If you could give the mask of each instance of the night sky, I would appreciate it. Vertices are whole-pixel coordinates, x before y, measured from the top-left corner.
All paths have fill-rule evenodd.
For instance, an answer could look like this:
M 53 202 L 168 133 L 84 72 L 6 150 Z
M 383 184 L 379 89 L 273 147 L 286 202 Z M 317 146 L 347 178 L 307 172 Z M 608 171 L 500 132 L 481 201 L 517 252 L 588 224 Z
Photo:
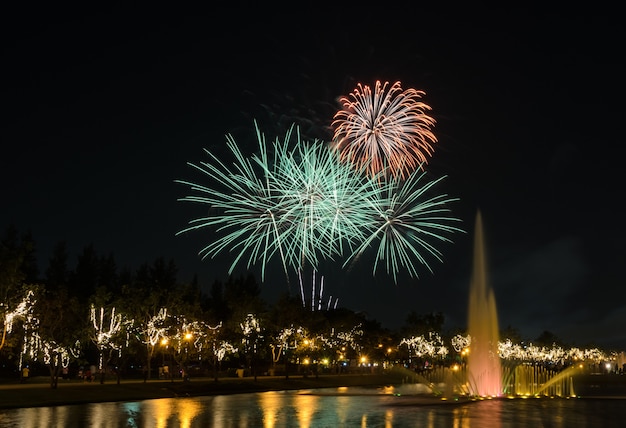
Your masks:
M 363 312 L 390 328 L 401 327 L 408 313 L 444 312 L 448 328 L 465 327 L 471 266 L 474 218 L 479 208 L 483 216 L 490 283 L 495 290 L 501 327 L 511 326 L 531 340 L 546 330 L 576 346 L 596 344 L 626 348 L 626 311 L 623 153 L 626 118 L 623 49 L 626 31 L 616 12 L 495 10 L 474 4 L 472 10 L 442 11 L 420 8 L 353 10 L 350 3 L 326 8 L 305 3 L 300 10 L 272 10 L 235 1 L 206 13 L 163 13 L 153 16 L 96 13 L 73 18 L 59 11 L 34 17 L 28 11 L 16 10 L 6 15 L 2 41 L 3 150 L 0 159 L 0 226 L 33 232 L 43 273 L 56 242 L 67 241 L 72 261 L 90 243 L 102 255 L 114 254 L 119 267 L 136 268 L 159 257 L 174 258 L 180 269 L 180 280 L 189 281 L 196 273 L 204 286 L 227 278 L 228 253 L 214 262 L 200 260 L 197 253 L 212 237 L 207 231 L 174 236 L 205 208 L 176 201 L 190 192 L 175 179 L 202 180 L 186 163 L 207 160 L 203 148 L 227 155 L 224 135 L 230 132 L 243 147 L 255 148 L 253 119 L 272 140 L 296 121 L 306 137 L 329 140 L 329 126 L 341 96 L 353 91 L 357 82 L 373 85 L 376 80 L 401 81 L 403 86 L 426 91 L 423 101 L 431 106 L 438 143 L 426 169 L 434 177 L 446 176 L 438 190 L 461 199 L 451 207 L 467 233 L 454 235 L 452 244 L 439 245 L 445 263 L 432 262 L 433 274 L 422 268 L 419 279 L 402 278 L 397 285 L 384 272 L 373 277 L 366 262 L 348 272 L 324 265 L 325 294 L 339 297 L 339 305 Z M 289 289 L 278 264 L 261 287 L 268 301 Z

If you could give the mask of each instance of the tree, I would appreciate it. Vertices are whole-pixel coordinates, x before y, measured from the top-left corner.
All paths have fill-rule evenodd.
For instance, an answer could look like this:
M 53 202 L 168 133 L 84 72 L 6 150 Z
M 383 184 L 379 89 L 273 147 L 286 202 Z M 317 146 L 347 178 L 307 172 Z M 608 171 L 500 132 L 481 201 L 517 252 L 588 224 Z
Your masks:
M 404 330 L 406 334 L 413 335 L 428 335 L 430 332 L 441 333 L 445 318 L 441 312 L 434 312 L 426 314 L 418 314 L 414 311 L 411 311 L 406 317 Z
M 38 264 L 37 266 L 36 248 L 36 244 L 31 232 L 28 231 L 22 235 L 20 244 L 22 256 L 22 270 L 25 276 L 25 283 L 40 283 Z
M 36 355 L 49 367 L 51 388 L 56 389 L 58 382 L 58 377 L 62 367 L 67 367 L 71 359 L 78 358 L 80 350 L 80 342 L 84 343 L 87 338 L 87 312 L 74 296 L 69 296 L 66 290 L 50 292 L 41 286 L 36 293 L 37 299 L 35 306 L 35 313 L 38 320 L 37 326 L 29 334 L 35 335 L 36 341 Z
M 6 337 L 11 327 L 10 323 L 12 319 L 16 314 L 15 312 L 28 290 L 26 285 L 28 279 L 36 276 L 36 266 L 33 266 L 33 258 L 34 244 L 30 235 L 25 235 L 20 239 L 17 229 L 13 226 L 9 226 L 6 231 L 5 235 L 0 243 L 0 315 L 2 318 L 2 338 L 0 342 L 0 349 L 3 348 L 6 342 Z
M 0 349 L 4 348 L 4 347 L 7 342 L 7 335 L 13 332 L 15 328 L 15 324 L 19 322 L 23 323 L 28 321 L 29 317 L 31 317 L 33 312 L 33 307 L 35 302 L 34 293 L 32 290 L 25 287 L 23 291 L 23 297 L 20 303 L 18 304 L 11 311 L 7 305 L 4 306 L 5 310 L 3 314 L 3 325 L 2 336 L 0 344 Z
M 535 339 L 534 344 L 538 346 L 543 346 L 550 347 L 554 345 L 561 346 L 563 345 L 562 341 L 553 333 L 549 331 L 545 330 Z
M 114 354 L 121 354 L 126 339 L 125 330 L 125 320 L 121 313 L 116 313 L 115 306 L 109 310 L 101 306 L 97 308 L 92 304 L 90 310 L 90 321 L 92 325 L 92 329 L 90 335 L 91 342 L 95 345 L 99 353 L 98 366 L 100 373 L 100 383 L 103 384 L 105 379 L 106 370 Z
M 62 288 L 67 288 L 70 280 L 70 273 L 68 267 L 68 260 L 67 245 L 65 241 L 57 243 L 49 260 L 49 263 L 45 273 L 45 280 L 46 288 L 50 291 L 60 290 Z
M 259 319 L 253 314 L 251 313 L 246 315 L 245 319 L 240 324 L 242 335 L 242 349 L 247 361 L 247 365 L 251 370 L 256 382 L 257 379 L 257 369 L 258 355 L 263 346 L 262 347 L 262 342 L 264 339 L 264 333 Z
M 82 253 L 78 256 L 75 270 L 71 276 L 69 288 L 72 295 L 77 298 L 79 302 L 87 308 L 87 303 L 90 296 L 94 293 L 99 282 L 99 258 L 92 244 L 83 248 Z
M 509 325 L 507 325 L 507 327 L 503 329 L 500 333 L 500 339 L 506 340 L 507 339 L 514 343 L 521 343 L 523 339 L 520 330 Z
M 128 316 L 129 327 L 138 341 L 144 345 L 145 379 L 149 379 L 152 375 L 152 359 L 160 341 L 166 334 L 167 327 L 167 315 L 176 301 L 176 282 L 177 268 L 173 260 L 167 262 L 162 258 L 157 258 L 152 265 L 145 263 L 138 269 L 132 283 L 123 285 L 120 295 L 121 299 L 119 305 L 120 310 Z
M 203 301 L 203 311 L 207 314 L 208 318 L 216 322 L 225 322 L 231 318 L 232 314 L 224 296 L 224 286 L 221 282 L 216 280 L 211 286 L 208 297 L 207 299 Z
M 112 293 L 119 293 L 120 289 L 119 278 L 116 263 L 113 254 L 108 254 L 110 255 L 100 257 L 98 261 L 98 277 L 97 286 L 106 288 L 108 290 Z
M 260 298 L 261 290 L 255 278 L 252 274 L 247 274 L 249 275 L 236 277 L 230 276 L 224 287 L 224 300 L 229 309 L 230 319 L 224 320 L 226 327 L 233 331 L 237 331 L 240 323 L 244 319 L 250 314 L 256 314 L 258 317 L 265 313 L 265 302 Z

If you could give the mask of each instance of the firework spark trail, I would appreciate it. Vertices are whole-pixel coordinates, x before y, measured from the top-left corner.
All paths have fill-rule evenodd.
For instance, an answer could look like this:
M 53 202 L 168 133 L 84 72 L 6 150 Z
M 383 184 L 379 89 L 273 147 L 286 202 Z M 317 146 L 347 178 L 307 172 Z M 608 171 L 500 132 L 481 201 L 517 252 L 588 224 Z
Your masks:
M 387 271 L 397 283 L 397 275 L 401 268 L 406 268 L 412 277 L 418 277 L 415 261 L 432 271 L 425 256 L 429 254 L 442 262 L 440 251 L 429 240 L 450 241 L 445 235 L 463 231 L 453 225 L 458 219 L 451 217 L 447 204 L 458 200 L 444 195 L 429 196 L 431 189 L 442 180 L 427 181 L 421 164 L 405 177 L 391 175 L 389 167 L 377 172 L 365 172 L 370 164 L 354 165 L 341 161 L 340 154 L 320 141 L 303 141 L 295 124 L 286 134 L 283 140 L 277 139 L 272 145 L 273 159 L 268 158 L 268 146 L 255 121 L 259 153 L 246 158 L 231 136 L 227 136 L 227 145 L 236 160 L 229 167 L 208 151 L 209 161 L 190 165 L 208 177 L 213 185 L 205 186 L 187 181 L 175 180 L 189 187 L 194 194 L 178 200 L 206 204 L 211 207 L 207 216 L 191 220 L 188 227 L 177 234 L 208 227 L 215 228 L 218 236 L 199 252 L 203 259 L 228 250 L 235 255 L 229 269 L 230 275 L 241 261 L 247 259 L 247 269 L 260 262 L 263 281 L 266 267 L 273 258 L 279 257 L 289 284 L 289 269 L 299 270 L 308 265 L 317 270 L 320 261 L 348 257 L 343 266 L 354 263 L 371 246 L 378 245 L 373 270 L 375 276 L 380 261 L 384 261 Z
M 423 183 L 426 173 L 416 171 L 405 181 L 393 178 L 382 184 L 384 191 L 371 200 L 370 212 L 375 213 L 366 224 L 369 234 L 357 250 L 352 253 L 344 263 L 344 267 L 355 260 L 371 246 L 378 242 L 377 254 L 373 267 L 373 275 L 377 270 L 379 261 L 385 261 L 387 271 L 397 283 L 397 275 L 401 267 L 406 268 L 411 277 L 419 277 L 413 259 L 417 261 L 433 273 L 428 261 L 422 254 L 422 249 L 442 263 L 441 252 L 425 238 L 433 238 L 440 241 L 451 242 L 446 234 L 464 231 L 453 225 L 461 221 L 451 216 L 447 205 L 459 199 L 445 195 L 426 196 L 444 177 Z
M 311 274 L 312 278 L 311 285 L 311 291 L 310 295 L 311 297 L 310 308 L 312 312 L 323 310 L 324 290 L 324 276 L 320 274 L 319 288 L 319 292 L 317 286 L 317 271 L 313 270 Z M 303 308 L 307 308 L 308 302 L 307 304 L 304 282 L 302 276 L 302 270 L 298 270 L 298 276 L 302 305 Z M 327 310 L 329 310 L 332 302 L 332 296 L 328 298 Z M 338 298 L 335 303 L 337 306 Z
M 297 270 L 307 263 L 316 268 L 320 259 L 329 259 L 342 255 L 346 247 L 351 250 L 360 244 L 363 238 L 362 223 L 367 215 L 369 200 L 382 190 L 360 174 L 355 174 L 351 166 L 339 162 L 337 155 L 327 149 L 323 143 L 301 141 L 298 132 L 293 139 L 291 129 L 282 141 L 277 139 L 273 144 L 275 157 L 270 163 L 265 138 L 256 127 L 260 153 L 249 158 L 244 157 L 232 137 L 227 137 L 227 144 L 236 159 L 230 169 L 214 155 L 207 151 L 211 161 L 190 165 L 209 177 L 216 186 L 208 187 L 187 181 L 175 180 L 199 194 L 185 197 L 179 200 L 209 205 L 217 214 L 191 220 L 189 226 L 176 234 L 213 226 L 220 236 L 200 251 L 202 258 L 213 257 L 227 249 L 236 255 L 228 270 L 231 274 L 238 263 L 247 256 L 247 268 L 258 262 L 262 263 L 262 276 L 265 277 L 265 267 L 272 258 L 278 255 L 288 277 L 288 266 Z
M 265 137 L 256 129 L 259 143 L 260 155 L 254 158 L 254 164 L 244 157 L 233 138 L 227 135 L 227 145 L 235 157 L 233 172 L 214 155 L 206 150 L 213 163 L 203 162 L 198 165 L 188 163 L 213 180 L 219 186 L 208 187 L 185 181 L 176 181 L 189 187 L 200 195 L 185 197 L 179 200 L 206 204 L 217 211 L 222 210 L 224 214 L 192 219 L 189 227 L 180 231 L 176 235 L 196 229 L 210 227 L 216 227 L 217 232 L 224 234 L 199 251 L 202 258 L 213 257 L 228 248 L 232 251 L 240 249 L 229 269 L 230 274 L 248 251 L 249 253 L 247 268 L 261 260 L 264 277 L 265 267 L 276 253 L 280 253 L 281 259 L 285 259 L 282 247 L 280 225 L 276 220 L 277 214 L 282 210 L 281 203 L 276 198 L 268 182 L 259 178 L 253 164 L 268 165 Z M 226 191 L 219 191 L 220 186 Z
M 431 108 L 420 100 L 425 92 L 412 89 L 402 90 L 400 82 L 396 82 L 388 88 L 389 82 L 382 84 L 377 80 L 373 94 L 370 86 L 360 84 L 349 96 L 339 98 L 344 108 L 336 113 L 331 125 L 334 129 L 333 148 L 340 152 L 342 160 L 360 168 L 365 168 L 370 177 L 385 171 L 395 177 L 405 178 L 413 171 L 424 164 L 433 153 L 433 144 L 438 141 L 431 128 L 435 123 L 434 119 L 426 113 Z
M 300 261 L 294 258 L 304 256 L 311 265 L 316 266 L 318 262 L 317 253 L 327 258 L 343 255 L 345 245 L 352 249 L 364 238 L 361 226 L 368 210 L 369 199 L 381 190 L 354 172 L 350 167 L 339 162 L 336 155 L 327 149 L 323 144 L 302 142 L 288 154 L 287 146 L 281 147 L 281 158 L 272 176 L 272 181 L 278 188 L 284 199 L 288 201 L 284 217 L 294 222 L 290 231 L 293 235 L 287 241 L 295 246 L 288 251 L 291 265 L 299 267 Z

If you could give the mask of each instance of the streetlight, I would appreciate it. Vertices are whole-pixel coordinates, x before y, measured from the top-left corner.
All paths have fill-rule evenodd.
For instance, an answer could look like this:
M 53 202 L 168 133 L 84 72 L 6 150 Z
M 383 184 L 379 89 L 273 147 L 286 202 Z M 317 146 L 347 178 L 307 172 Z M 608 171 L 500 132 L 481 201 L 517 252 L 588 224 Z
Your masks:
M 189 355 L 189 344 L 193 338 L 193 334 L 191 332 L 187 332 L 184 336 L 185 344 L 185 354 L 183 358 L 183 380 L 187 381 L 188 379 L 189 381 L 189 370 L 188 365 Z
M 160 376 L 162 376 L 166 379 L 169 375 L 169 367 L 164 363 L 166 363 L 165 358 L 166 350 L 168 346 L 169 340 L 165 337 L 163 337 L 160 342 L 160 344 L 163 348 L 162 353 L 162 366 L 160 370 Z

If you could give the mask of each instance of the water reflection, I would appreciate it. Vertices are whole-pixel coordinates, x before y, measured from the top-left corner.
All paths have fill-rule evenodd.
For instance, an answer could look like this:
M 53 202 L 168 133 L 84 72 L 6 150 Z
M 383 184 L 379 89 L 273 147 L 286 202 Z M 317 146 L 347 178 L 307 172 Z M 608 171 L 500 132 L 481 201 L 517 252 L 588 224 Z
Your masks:
M 337 396 L 337 411 L 336 413 L 338 422 L 340 426 L 345 426 L 349 414 L 351 410 L 350 407 L 351 401 L 349 396 L 345 395 Z
M 469 420 L 467 414 L 468 412 L 466 407 L 458 407 L 453 410 L 453 428 L 470 428 Z
M 308 428 L 312 426 L 313 416 L 315 415 L 320 397 L 313 395 L 296 395 L 294 401 L 293 406 L 296 410 L 296 414 L 299 425 L 297 426 L 304 428 Z
M 258 428 L 297 427 L 396 427 L 415 426 L 431 428 L 472 428 L 481 427 L 512 428 L 534 426 L 548 426 L 556 428 L 567 428 L 581 426 L 610 426 L 621 421 L 626 399 L 596 400 L 572 399 L 540 399 L 486 400 L 474 403 L 431 403 L 415 402 L 415 396 L 400 396 L 385 390 L 369 390 L 358 388 L 325 390 L 272 392 L 209 397 L 161 399 L 132 402 L 94 404 L 5 410 L 0 412 L 0 427 L 37 428 L 85 426 L 98 428 L 129 427 L 163 428 L 176 427 Z
M 120 403 L 121 417 L 121 421 L 126 423 L 121 426 L 133 427 L 138 426 L 136 422 L 141 416 L 141 407 L 140 402 L 126 402 Z
M 139 403 L 141 409 L 136 420 L 135 426 L 142 426 L 160 428 L 165 428 L 174 426 L 184 428 L 189 428 L 197 426 L 196 421 L 204 411 L 205 404 L 194 398 L 173 398 L 171 399 L 148 400 Z M 137 414 L 137 412 L 132 413 Z
M 95 428 L 116 428 L 120 426 L 117 418 L 110 418 L 111 415 L 118 415 L 119 411 L 119 405 L 115 403 L 102 403 L 101 405 L 93 406 L 89 406 L 87 409 L 87 419 L 91 421 L 90 427 Z M 63 408 L 67 411 L 71 408 L 67 406 Z
M 19 426 L 26 428 L 36 428 L 59 427 L 59 428 L 69 426 L 65 423 L 68 419 L 68 411 L 67 407 L 47 407 L 43 408 L 34 408 L 16 409 L 21 422 Z M 4 426 L 4 416 L 0 421 Z

